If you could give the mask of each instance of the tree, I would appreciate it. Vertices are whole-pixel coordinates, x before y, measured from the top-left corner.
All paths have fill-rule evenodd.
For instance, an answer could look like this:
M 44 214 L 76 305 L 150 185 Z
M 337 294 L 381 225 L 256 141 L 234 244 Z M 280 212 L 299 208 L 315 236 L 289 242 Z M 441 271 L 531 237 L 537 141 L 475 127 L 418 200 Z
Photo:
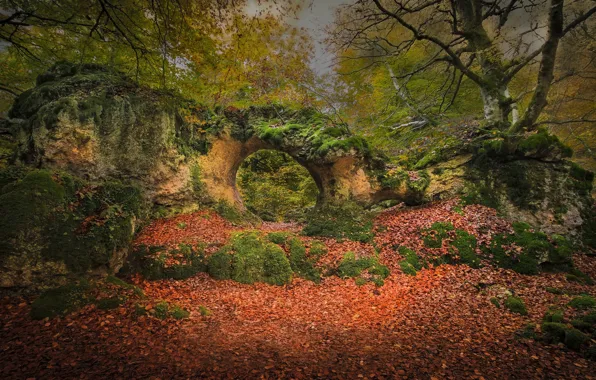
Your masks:
M 548 94 L 554 79 L 557 52 L 560 40 L 589 19 L 596 11 L 596 7 L 586 1 L 581 1 L 565 7 L 564 0 L 386 0 L 360 0 L 344 7 L 330 39 L 340 51 L 350 48 L 362 52 L 361 58 L 375 58 L 377 62 L 382 57 L 403 57 L 412 49 L 418 48 L 427 49 L 429 57 L 410 70 L 392 76 L 396 82 L 430 70 L 441 64 L 453 79 L 443 92 L 443 98 L 451 93 L 457 95 L 463 80 L 468 79 L 480 89 L 487 127 L 500 130 L 512 141 L 523 132 L 535 129 L 539 118 L 547 104 Z M 538 65 L 533 87 L 526 93 L 511 95 L 511 85 L 518 75 L 525 74 L 534 65 Z M 521 100 L 529 96 L 529 100 L 524 108 L 520 107 Z

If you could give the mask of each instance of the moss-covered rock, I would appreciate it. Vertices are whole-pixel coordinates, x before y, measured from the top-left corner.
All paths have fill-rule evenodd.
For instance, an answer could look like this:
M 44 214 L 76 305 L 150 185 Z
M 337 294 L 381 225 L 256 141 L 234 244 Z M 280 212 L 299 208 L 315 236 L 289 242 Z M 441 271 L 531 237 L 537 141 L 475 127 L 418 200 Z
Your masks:
M 66 285 L 45 291 L 32 302 L 31 317 L 34 319 L 52 318 L 58 316 L 62 316 L 74 311 L 92 302 L 92 300 L 88 294 L 89 284 L 84 282 Z
M 310 255 L 307 255 L 306 247 L 300 239 L 296 238 L 292 238 L 289 242 L 290 262 L 293 272 L 300 277 L 310 280 L 316 283 L 319 283 L 321 279 L 321 271 L 314 265 L 318 257 L 315 250 L 315 254 L 313 254 L 313 249 L 310 250 Z
M 233 235 L 229 245 L 225 246 L 208 259 L 208 273 L 216 279 L 232 279 L 238 282 L 250 284 L 257 282 L 263 282 L 275 285 L 283 285 L 289 283 L 293 274 L 291 265 L 284 251 L 279 246 L 269 242 L 257 232 L 244 232 Z
M 498 265 L 502 267 L 511 269 L 523 274 L 537 274 L 540 270 L 563 271 L 567 271 L 572 270 L 572 255 L 571 243 L 566 239 L 561 236 L 554 235 L 549 238 L 546 234 L 534 230 L 526 223 L 513 223 L 514 234 L 499 234 L 494 236 L 489 246 L 483 248 L 486 254 Z
M 60 285 L 70 278 L 91 274 L 105 275 L 118 271 L 122 266 L 134 233 L 136 220 L 143 215 L 145 209 L 142 194 L 138 188 L 117 182 L 97 184 L 87 182 L 66 173 L 46 170 L 29 170 L 20 175 L 3 177 L 10 178 L 0 191 L 0 270 L 2 274 L 1 287 L 20 287 L 27 286 L 44 287 Z
M 527 315 L 527 310 L 524 302 L 521 298 L 513 296 L 510 296 L 505 299 L 504 306 L 511 311 L 518 314 L 523 315 Z
M 203 247 L 199 245 L 192 246 L 185 244 L 180 244 L 177 249 L 169 249 L 159 246 L 147 246 L 141 245 L 134 248 L 129 256 L 128 260 L 123 272 L 128 273 L 140 273 L 149 280 L 172 279 L 180 280 L 188 278 L 198 273 L 207 271 L 207 266 L 203 252 Z

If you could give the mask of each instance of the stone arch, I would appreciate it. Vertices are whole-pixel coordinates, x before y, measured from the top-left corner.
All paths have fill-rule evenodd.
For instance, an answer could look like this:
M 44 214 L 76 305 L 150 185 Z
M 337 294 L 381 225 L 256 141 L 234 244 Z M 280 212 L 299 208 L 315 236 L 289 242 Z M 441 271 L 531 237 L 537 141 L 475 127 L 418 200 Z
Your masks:
M 308 171 L 319 189 L 318 204 L 337 199 L 354 199 L 365 203 L 374 200 L 371 196 L 372 186 L 361 161 L 353 156 L 338 157 L 328 162 L 314 162 L 303 158 L 293 149 L 286 149 L 282 146 L 270 143 L 257 136 L 252 136 L 245 141 L 234 139 L 229 133 L 223 133 L 210 141 L 210 150 L 204 155 L 199 157 L 199 165 L 201 169 L 201 179 L 206 191 L 214 201 L 224 201 L 241 209 L 245 209 L 236 185 L 236 174 L 242 162 L 250 155 L 261 150 L 274 150 L 286 153 Z
M 173 95 L 141 87 L 122 74 L 97 65 L 59 64 L 40 77 L 36 87 L 20 95 L 9 113 L 11 128 L 17 132 L 18 147 L 16 157 L 17 161 L 34 167 L 63 170 L 92 181 L 118 180 L 138 187 L 152 205 L 184 207 L 203 203 L 224 201 L 239 208 L 245 209 L 235 184 L 238 167 L 247 156 L 261 149 L 272 149 L 286 153 L 307 169 L 320 189 L 319 203 L 350 199 L 364 205 L 387 199 L 399 199 L 411 203 L 421 202 L 430 179 L 422 173 L 416 175 L 386 166 L 386 160 L 373 151 L 365 139 L 352 134 L 346 126 L 333 123 L 328 117 L 312 109 L 294 109 L 275 105 L 257 106 L 240 109 L 232 107 L 211 109 Z

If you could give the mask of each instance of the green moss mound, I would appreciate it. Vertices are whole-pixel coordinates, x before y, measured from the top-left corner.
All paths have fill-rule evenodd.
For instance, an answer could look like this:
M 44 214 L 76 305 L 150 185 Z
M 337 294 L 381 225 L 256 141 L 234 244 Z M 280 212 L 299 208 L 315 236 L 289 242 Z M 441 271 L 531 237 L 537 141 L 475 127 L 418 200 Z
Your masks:
M 180 244 L 177 249 L 172 249 L 168 250 L 160 246 L 147 246 L 143 245 L 135 247 L 130 255 L 126 267 L 122 269 L 124 273 L 140 273 L 146 278 L 150 280 L 171 279 L 182 280 L 193 276 L 198 273 L 207 271 L 207 266 L 203 251 L 203 247 L 200 245 L 193 246 L 185 244 Z
M 292 275 L 292 270 L 290 262 L 282 249 L 278 246 L 265 240 L 261 235 L 255 232 L 244 232 L 233 235 L 229 245 L 210 257 L 208 263 L 208 271 L 214 278 L 223 279 L 232 279 L 238 282 L 250 284 L 257 282 L 263 282 L 275 285 L 283 285 L 290 282 Z
M 332 203 L 325 204 L 321 207 L 314 210 L 307 216 L 307 223 L 302 232 L 305 236 L 317 236 L 330 237 L 338 239 L 346 239 L 363 242 L 370 242 L 374 236 L 372 219 L 372 215 L 354 202 L 344 202 L 340 204 Z
M 154 317 L 160 319 L 164 320 L 169 318 L 180 319 L 185 319 L 189 317 L 190 313 L 186 310 L 179 306 L 175 304 L 171 304 L 165 301 L 161 301 L 155 304 L 153 308 L 149 310 L 149 314 Z
M 449 237 L 449 232 L 455 230 L 452 224 L 448 222 L 436 222 L 431 225 L 431 227 L 423 232 L 423 240 L 426 247 L 433 248 L 441 248 L 444 240 Z
M 500 234 L 493 237 L 492 241 L 488 247 L 483 247 L 485 254 L 492 258 L 500 267 L 507 268 L 523 274 L 537 274 L 542 269 L 554 271 L 567 271 L 572 269 L 572 261 L 571 256 L 572 252 L 571 243 L 562 236 L 554 235 L 550 238 L 544 233 L 533 231 L 529 225 L 525 223 L 513 223 L 514 233 L 509 235 Z M 507 247 L 516 246 L 520 248 L 521 252 L 515 253 L 509 252 Z M 544 263 L 541 267 L 539 263 Z
M 361 279 L 360 282 L 365 281 L 373 282 L 376 286 L 381 286 L 384 284 L 384 280 L 388 277 L 390 273 L 387 267 L 379 263 L 378 258 L 370 256 L 371 257 L 361 257 L 357 258 L 353 252 L 347 252 L 340 263 L 337 270 L 339 276 L 343 278 L 350 278 Z
M 72 284 L 48 290 L 44 292 L 33 302 L 30 314 L 33 319 L 41 319 L 62 316 L 77 310 L 92 302 L 92 300 L 87 293 L 89 289 L 89 284 L 82 282 L 77 284 Z
M 289 242 L 290 258 L 290 262 L 292 269 L 296 275 L 314 282 L 319 283 L 321 279 L 321 272 L 315 265 L 317 257 L 310 257 L 307 255 L 306 246 L 297 238 L 292 238 Z
M 594 297 L 587 295 L 582 295 L 584 296 L 580 296 L 576 297 L 569 302 L 569 306 L 575 309 L 582 310 L 584 310 L 596 307 L 596 300 Z
M 400 268 L 402 272 L 408 275 L 416 275 L 417 272 L 424 267 L 423 263 L 416 253 L 416 252 L 406 247 L 401 246 L 398 251 L 401 255 L 405 257 L 405 259 L 399 262 Z
M 505 300 L 504 304 L 506 308 L 515 313 L 522 315 L 527 315 L 527 310 L 524 302 L 521 298 L 513 296 L 508 296 Z

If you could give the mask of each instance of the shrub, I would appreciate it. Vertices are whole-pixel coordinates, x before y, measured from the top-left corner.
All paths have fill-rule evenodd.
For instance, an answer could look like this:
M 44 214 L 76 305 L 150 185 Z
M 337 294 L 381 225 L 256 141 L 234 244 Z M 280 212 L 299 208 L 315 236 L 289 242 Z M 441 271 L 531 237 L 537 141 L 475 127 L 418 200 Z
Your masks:
M 596 301 L 593 297 L 588 295 L 587 295 L 576 297 L 570 301 L 568 305 L 576 309 L 581 310 L 592 308 L 596 306 Z
M 522 315 L 527 315 L 527 311 L 525 305 L 525 304 L 521 298 L 513 296 L 508 296 L 510 297 L 507 297 L 504 303 L 505 307 L 508 309 L 512 312 Z
M 88 295 L 89 285 L 82 282 L 78 284 L 71 284 L 45 291 L 32 303 L 31 316 L 34 319 L 39 319 L 50 318 L 58 316 L 62 316 L 72 312 L 86 305 L 92 301 Z

